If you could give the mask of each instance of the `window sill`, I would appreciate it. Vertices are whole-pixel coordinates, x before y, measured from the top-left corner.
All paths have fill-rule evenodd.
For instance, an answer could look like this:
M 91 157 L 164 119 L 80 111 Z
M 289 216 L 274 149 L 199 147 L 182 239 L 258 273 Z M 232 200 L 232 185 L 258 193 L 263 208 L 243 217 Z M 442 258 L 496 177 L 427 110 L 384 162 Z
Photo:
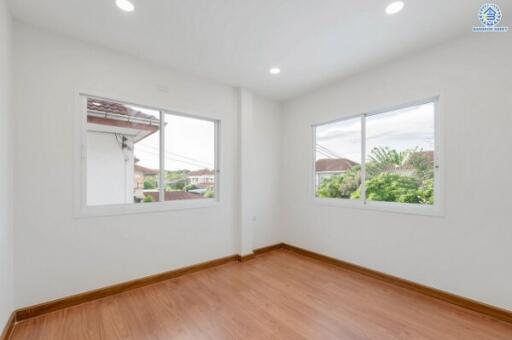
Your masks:
M 128 204 L 93 206 L 87 206 L 79 208 L 74 214 L 76 219 L 110 216 L 117 216 L 133 214 L 142 214 L 175 211 L 190 209 L 195 209 L 215 207 L 219 207 L 222 203 L 215 199 L 203 199 L 199 200 L 186 200 L 148 203 Z
M 331 206 L 364 210 L 377 211 L 391 213 L 415 215 L 419 215 L 437 217 L 444 217 L 444 211 L 438 206 L 422 205 L 403 203 L 368 201 L 365 203 L 359 200 L 324 198 L 313 197 L 313 204 L 324 206 Z

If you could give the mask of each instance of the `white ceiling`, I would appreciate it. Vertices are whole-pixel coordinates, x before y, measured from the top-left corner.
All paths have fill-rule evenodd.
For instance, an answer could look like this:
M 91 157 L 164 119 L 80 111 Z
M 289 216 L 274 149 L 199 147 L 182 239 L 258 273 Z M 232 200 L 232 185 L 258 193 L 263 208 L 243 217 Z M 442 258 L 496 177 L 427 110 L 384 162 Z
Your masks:
M 478 26 L 477 11 L 484 0 L 405 0 L 406 6 L 402 12 L 393 16 L 386 15 L 384 9 L 391 0 L 132 0 L 136 7 L 133 13 L 125 13 L 116 8 L 114 0 L 11 0 L 10 5 L 15 17 L 21 20 L 166 65 L 178 70 L 235 86 L 244 86 L 258 93 L 279 99 L 287 99 L 344 76 L 351 75 L 372 66 L 471 32 L 471 26 Z M 512 15 L 510 1 L 500 1 L 506 25 L 507 14 Z M 272 77 L 267 70 L 274 65 L 281 66 L 282 74 Z

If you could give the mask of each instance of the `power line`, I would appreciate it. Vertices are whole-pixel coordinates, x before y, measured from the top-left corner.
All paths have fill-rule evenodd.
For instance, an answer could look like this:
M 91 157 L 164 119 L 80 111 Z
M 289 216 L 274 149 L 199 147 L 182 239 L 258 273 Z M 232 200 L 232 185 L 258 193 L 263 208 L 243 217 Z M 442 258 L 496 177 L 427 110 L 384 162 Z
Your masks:
M 207 162 L 206 162 L 196 159 L 184 156 L 167 151 L 165 153 L 171 158 L 176 159 L 173 157 L 177 157 L 184 158 L 185 160 L 181 162 L 185 163 L 189 163 L 191 164 L 193 163 L 197 165 L 198 164 L 202 166 L 212 166 L 212 164 Z M 139 151 L 151 152 L 157 155 L 159 154 L 159 150 L 158 148 L 144 145 L 140 145 L 142 146 L 152 150 L 153 151 L 141 150 Z
M 205 166 L 212 166 L 212 164 L 205 162 L 201 160 L 192 158 L 178 154 L 169 151 L 165 151 L 165 153 L 175 157 L 179 157 L 185 159 L 199 164 L 203 164 Z M 140 146 L 155 150 L 158 154 L 159 151 L 159 148 L 153 146 L 142 144 L 138 144 L 135 146 Z
M 326 157 L 331 159 L 332 157 L 332 156 L 327 154 L 320 150 L 317 150 L 318 153 Z
M 166 154 L 165 159 L 174 161 L 195 166 L 204 168 L 213 167 L 213 165 L 212 164 L 186 160 L 181 159 L 173 157 L 172 155 Z M 159 153 L 155 151 L 143 150 L 137 150 L 140 152 L 144 152 L 148 154 L 148 153 L 154 156 L 159 156 Z
M 189 161 L 177 159 L 167 155 L 165 157 L 166 160 L 169 160 L 185 164 L 191 165 L 197 167 L 214 167 L 211 165 L 207 165 L 196 163 Z M 152 155 L 153 156 L 159 156 L 159 153 L 153 151 L 143 150 L 137 150 L 140 152 Z
M 342 157 L 333 151 L 319 144 L 316 144 L 316 151 L 320 153 L 329 158 L 342 158 Z
M 338 154 L 331 150 L 319 144 L 317 144 L 317 149 L 321 149 L 323 152 L 328 154 L 336 158 L 340 158 L 340 156 Z
M 193 163 L 193 162 L 177 159 L 169 156 L 165 156 L 165 159 L 168 160 L 181 163 L 183 164 L 190 165 L 196 167 L 203 168 L 206 166 L 203 164 Z M 154 152 L 143 150 L 139 150 L 140 152 L 152 155 L 153 156 L 158 156 L 158 154 Z

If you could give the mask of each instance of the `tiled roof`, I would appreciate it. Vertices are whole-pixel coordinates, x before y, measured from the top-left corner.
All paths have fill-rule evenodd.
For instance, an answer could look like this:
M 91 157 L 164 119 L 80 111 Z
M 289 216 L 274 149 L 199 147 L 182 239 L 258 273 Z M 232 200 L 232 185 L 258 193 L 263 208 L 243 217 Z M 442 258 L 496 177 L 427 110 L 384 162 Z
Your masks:
M 204 199 L 204 195 L 183 191 L 166 191 L 165 194 L 165 201 L 179 200 L 200 199 Z M 159 199 L 159 192 L 145 192 L 144 195 L 152 197 L 154 202 L 158 201 Z
M 187 172 L 187 176 L 203 176 L 214 175 L 214 171 L 209 169 L 201 169 L 199 170 L 192 171 L 188 173 Z
M 87 107 L 89 111 L 92 111 L 104 113 L 109 113 L 123 115 L 131 117 L 134 117 L 151 120 L 158 122 L 160 120 L 154 116 L 135 110 L 128 106 L 119 103 L 102 100 L 90 98 L 88 98 L 87 103 Z
M 418 156 L 422 158 L 423 158 L 433 165 L 434 161 L 434 151 L 430 150 L 428 151 L 421 151 L 415 152 L 409 157 Z M 404 164 L 400 167 L 400 169 L 405 170 L 414 170 L 415 166 L 412 161 L 410 157 L 410 159 Z
M 315 168 L 317 172 L 329 172 L 342 171 L 346 171 L 352 168 L 354 166 L 359 164 L 353 161 L 343 158 L 338 158 L 336 159 L 321 159 L 317 160 L 315 164 Z
M 134 169 L 136 172 L 140 172 L 144 174 L 145 175 L 157 175 L 159 174 L 159 170 L 147 168 L 139 165 L 135 165 L 134 168 Z
M 430 150 L 428 151 L 424 151 L 416 152 L 431 162 L 435 161 L 434 160 L 434 151 Z

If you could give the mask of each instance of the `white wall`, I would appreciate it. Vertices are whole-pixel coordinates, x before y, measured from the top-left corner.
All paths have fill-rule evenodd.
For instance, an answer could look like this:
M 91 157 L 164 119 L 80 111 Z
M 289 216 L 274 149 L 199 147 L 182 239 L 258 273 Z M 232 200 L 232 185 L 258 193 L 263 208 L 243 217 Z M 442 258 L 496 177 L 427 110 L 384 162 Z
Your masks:
M 511 153 L 512 121 L 512 63 L 512 34 L 472 34 L 468 37 L 377 68 L 288 102 L 284 106 L 284 135 L 282 173 L 284 199 L 285 241 L 292 244 L 447 291 L 512 310 L 512 291 L 509 284 L 512 280 L 512 215 L 510 194 L 512 189 L 512 162 Z M 313 204 L 310 197 L 312 158 L 311 124 L 430 97 L 439 94 L 444 126 L 445 178 L 445 217 L 429 217 L 353 209 Z
M 133 151 L 126 150 L 122 150 L 114 133 L 87 131 L 87 205 L 94 205 L 133 203 L 134 199 L 133 187 L 134 183 L 134 162 Z
M 123 281 L 237 253 L 239 244 L 235 196 L 237 189 L 237 128 L 238 98 L 236 89 L 180 75 L 129 57 L 17 23 L 15 27 L 14 43 L 15 63 L 16 154 L 15 225 L 15 262 L 16 306 L 25 306 Z M 222 175 L 221 188 L 222 204 L 215 207 L 146 214 L 79 219 L 73 218 L 73 121 L 77 108 L 76 97 L 78 91 L 169 109 L 192 113 L 221 120 L 222 127 L 221 146 L 221 161 Z M 161 84 L 169 89 L 167 93 L 158 90 Z
M 255 216 L 250 243 L 255 248 L 283 241 L 441 289 L 506 308 L 512 309 L 512 295 L 506 283 L 512 281 L 509 194 L 512 187 L 512 163 L 509 158 L 512 97 L 507 96 L 512 86 L 512 71 L 509 60 L 512 51 L 511 34 L 478 34 L 384 66 L 285 103 L 284 116 L 280 117 L 281 105 L 257 96 L 252 96 L 252 156 L 242 168 L 239 163 L 239 92 L 232 88 L 181 75 L 139 60 L 16 23 L 14 39 L 15 80 L 15 192 L 2 198 L 15 203 L 15 260 L 16 306 L 24 306 L 195 263 L 236 253 L 240 247 L 238 170 L 250 167 L 256 190 L 249 211 Z M 79 219 L 73 218 L 73 121 L 77 108 L 76 97 L 78 91 L 222 119 L 221 206 L 217 207 L 146 214 Z M 445 131 L 444 137 L 446 194 L 445 217 L 428 217 L 314 205 L 309 197 L 311 176 L 311 124 L 432 96 L 440 94 Z M 9 280 L 12 260 L 8 244 L 2 248 L 2 299 L 8 299 L 13 290 Z M 10 225 L 4 218 L 2 226 L 2 242 L 9 239 Z M 8 186 L 9 173 L 2 167 L 2 186 Z M 2 166 L 8 157 L 2 142 Z M 4 77 L 0 93 L 7 98 Z M 12 305 L 8 305 L 2 313 L 10 312 Z M 158 91 L 162 84 L 169 92 Z
M 239 123 L 238 128 L 238 146 L 239 160 L 238 164 L 239 170 L 239 174 L 238 181 L 239 187 L 237 199 L 239 203 L 237 215 L 239 226 L 239 254 L 244 256 L 252 254 L 255 228 L 255 221 L 256 217 L 254 209 L 254 196 L 257 191 L 257 187 L 252 180 L 255 174 L 252 164 L 253 159 L 255 130 L 253 126 L 253 117 L 254 113 L 253 98 L 253 94 L 249 91 L 241 88 L 238 92 L 238 101 L 239 112 L 238 119 Z
M 250 158 L 250 165 L 253 178 L 249 179 L 256 185 L 253 201 L 255 219 L 253 242 L 254 248 L 258 248 L 282 242 L 281 212 L 280 205 L 281 175 L 280 167 L 281 163 L 281 137 L 282 133 L 281 114 L 281 106 L 280 104 L 260 96 L 253 95 L 253 117 L 254 141 L 253 154 Z
M 12 206 L 14 199 L 12 185 L 12 145 L 12 135 L 13 123 L 10 104 L 11 84 L 11 19 L 6 5 L 6 1 L 0 0 L 0 331 L 2 330 L 9 316 L 13 309 L 13 297 L 14 293 L 13 282 L 13 237 Z
M 282 235 L 280 189 L 281 189 L 280 176 L 281 139 L 282 131 L 281 117 L 282 109 L 281 104 L 252 93 L 242 88 L 239 92 L 239 146 L 241 175 L 239 179 L 240 185 L 238 195 L 239 207 L 238 216 L 240 225 L 239 236 L 240 241 L 239 254 L 244 255 L 252 254 L 252 250 L 283 242 Z

